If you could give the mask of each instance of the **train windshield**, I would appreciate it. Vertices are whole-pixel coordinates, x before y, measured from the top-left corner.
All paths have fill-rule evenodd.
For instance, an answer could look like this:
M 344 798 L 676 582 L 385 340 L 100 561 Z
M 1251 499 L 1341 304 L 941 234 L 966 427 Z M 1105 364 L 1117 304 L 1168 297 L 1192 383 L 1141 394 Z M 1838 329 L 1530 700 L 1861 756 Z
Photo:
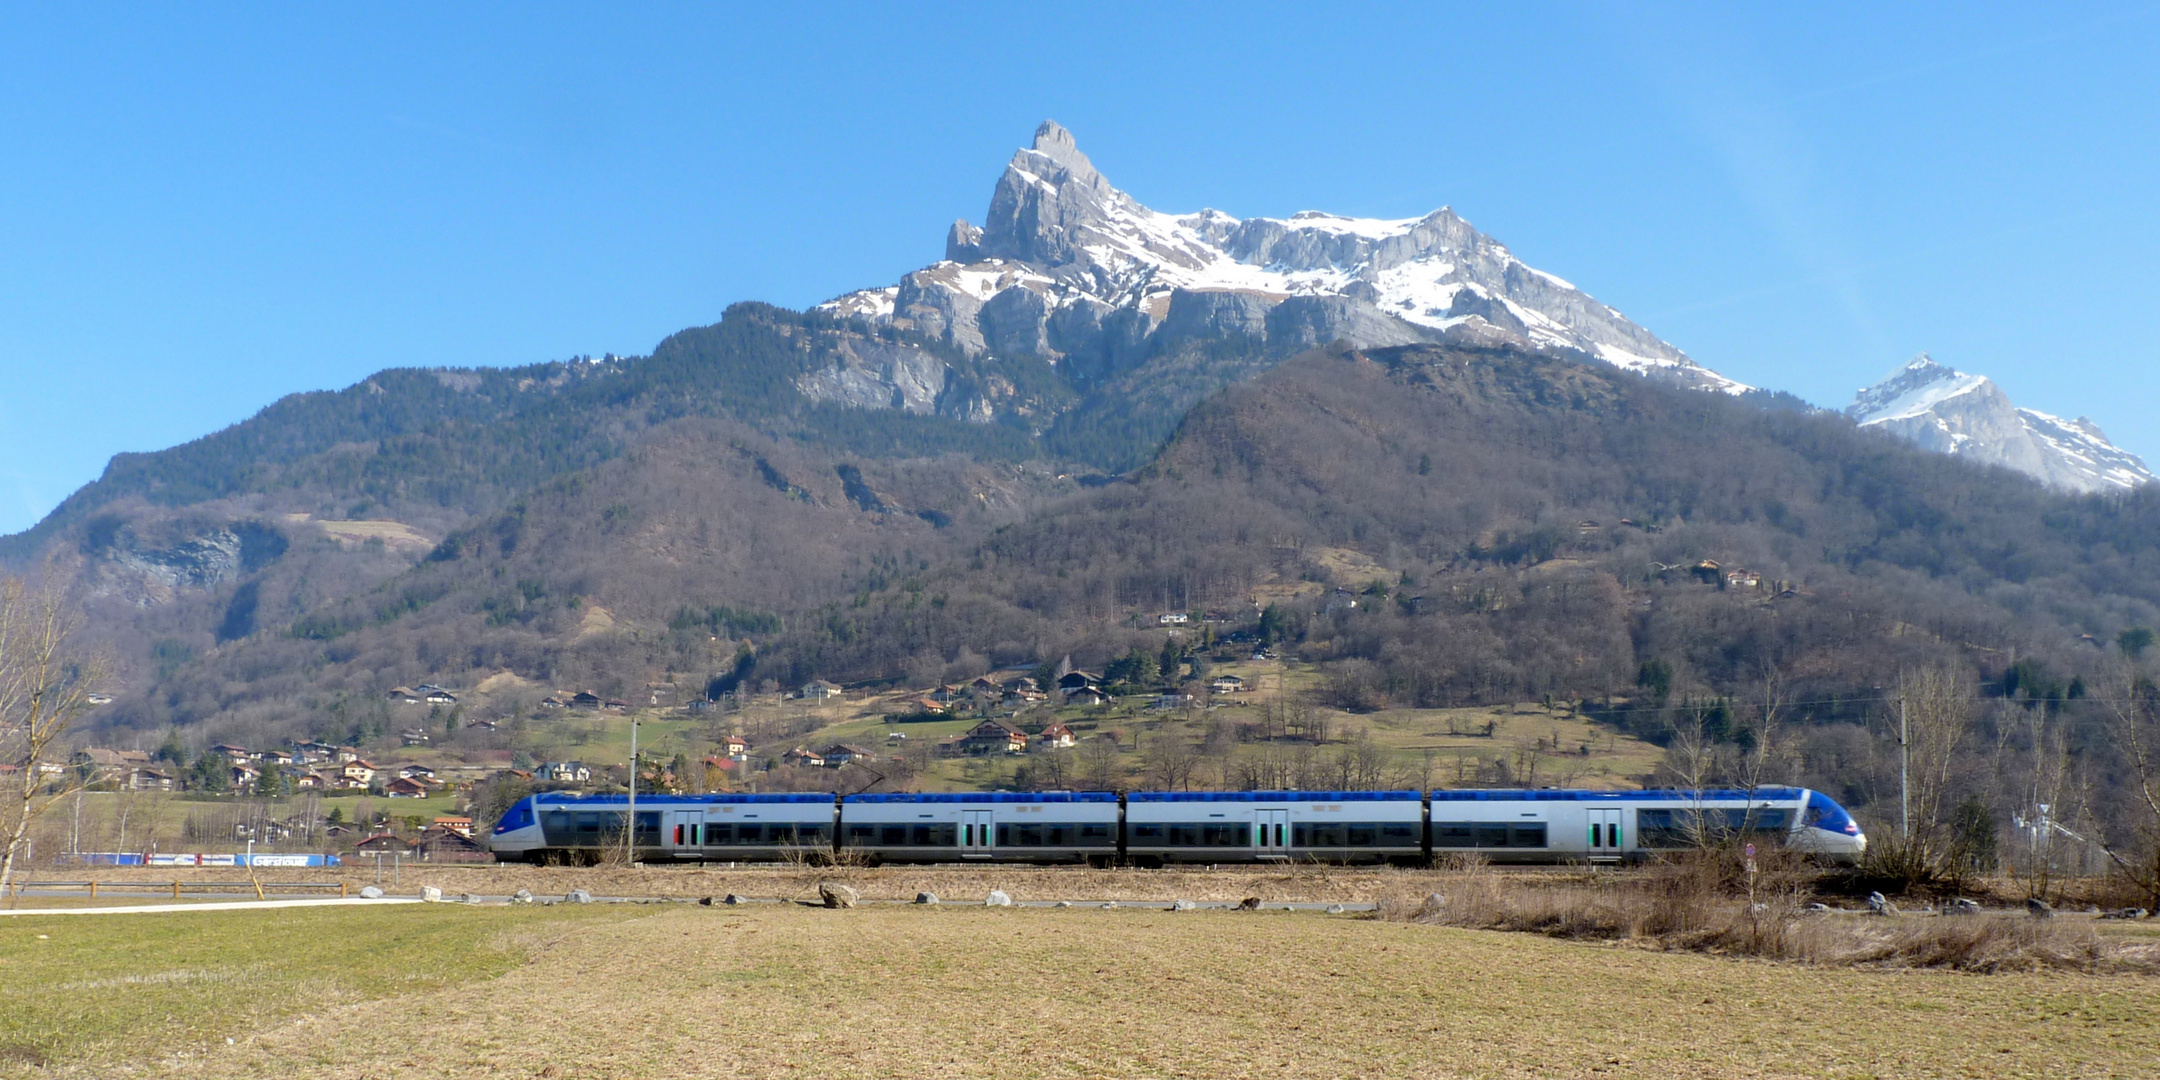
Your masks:
M 1811 827 L 1847 835 L 1858 835 L 1858 826 L 1847 811 L 1829 797 L 1818 791 L 1810 791 L 1806 809 L 1806 824 Z
M 502 833 L 511 831 L 531 825 L 534 821 L 531 799 L 527 798 L 519 801 L 503 814 L 494 828 L 494 832 Z

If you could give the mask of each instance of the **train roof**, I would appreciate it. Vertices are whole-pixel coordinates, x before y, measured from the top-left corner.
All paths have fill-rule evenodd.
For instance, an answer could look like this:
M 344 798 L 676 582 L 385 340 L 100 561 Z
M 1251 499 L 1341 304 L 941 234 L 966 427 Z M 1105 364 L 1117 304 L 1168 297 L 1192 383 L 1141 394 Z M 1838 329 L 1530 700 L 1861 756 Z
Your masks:
M 818 803 L 831 805 L 836 796 L 832 793 L 799 793 L 719 793 L 696 795 L 640 794 L 638 802 L 642 805 L 677 804 L 763 804 Z M 579 794 L 560 792 L 542 792 L 531 796 L 535 804 L 562 803 L 589 805 L 627 804 L 627 793 Z
M 1132 792 L 1127 795 L 1128 802 L 1341 802 L 1364 801 L 1417 801 L 1423 797 L 1419 791 L 1343 791 L 1291 790 L 1287 791 L 1172 792 Z
M 1595 801 L 1600 802 L 1637 800 L 1768 801 L 1785 801 L 1799 798 L 1806 789 L 1787 787 L 1762 787 L 1753 789 L 1649 789 L 1627 790 L 1549 789 L 1474 789 L 1434 790 L 1429 795 L 1434 802 L 1455 801 Z
M 1115 792 L 1090 791 L 1086 792 L 1037 792 L 1031 793 L 997 792 L 887 793 L 847 795 L 841 800 L 847 804 L 896 803 L 940 804 L 953 803 L 1115 803 L 1118 797 Z

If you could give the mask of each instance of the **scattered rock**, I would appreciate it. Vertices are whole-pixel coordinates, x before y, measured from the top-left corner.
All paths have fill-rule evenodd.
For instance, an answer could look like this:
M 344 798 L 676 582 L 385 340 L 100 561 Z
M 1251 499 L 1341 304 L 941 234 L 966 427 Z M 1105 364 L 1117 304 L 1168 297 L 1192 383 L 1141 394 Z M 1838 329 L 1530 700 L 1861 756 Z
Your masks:
M 2129 920 L 2146 918 L 2148 914 L 2147 909 L 2131 907 L 2108 912 L 2098 916 L 2103 919 L 2114 919 Z
M 1833 910 L 1826 904 L 1818 902 L 1808 904 L 1806 910 L 1812 912 L 1825 913 Z
M 1011 896 L 1002 890 L 992 890 L 986 897 L 984 906 L 995 907 L 1002 907 L 1011 906 L 1013 902 Z
M 1111 910 L 1115 909 L 1120 905 L 1115 901 L 1107 901 L 1101 905 L 1101 908 L 1105 910 Z
M 423 902 L 440 902 L 443 895 L 441 888 L 433 886 L 422 886 L 420 891 Z
M 715 898 L 710 896 L 700 898 L 697 902 L 698 906 L 714 907 L 717 902 Z
M 1345 913 L 1346 909 L 1342 904 L 1332 904 L 1325 909 L 1325 914 L 1337 915 Z
M 2044 900 L 2036 897 L 2025 900 L 2025 906 L 2028 913 L 2032 918 L 2052 918 L 2054 914 L 2054 907 Z
M 933 893 L 924 891 L 917 893 L 913 903 L 917 905 L 933 906 L 939 904 L 941 900 Z
M 1197 905 L 1190 901 L 1182 899 L 1177 899 L 1172 904 L 1170 910 L 1178 912 L 1182 912 L 1195 910 Z
M 1969 898 L 1958 897 L 1945 904 L 1942 911 L 1942 915 L 1974 915 L 1980 913 L 1981 907 L 1977 902 Z
M 1897 914 L 1897 907 L 1878 891 L 1870 893 L 1867 902 L 1870 913 L 1875 915 L 1884 916 Z
M 1061 900 L 1056 902 L 1053 906 L 1059 908 L 1069 908 L 1074 906 L 1072 902 L 1068 900 Z
M 478 905 L 482 903 L 482 899 L 478 894 L 468 893 L 462 896 L 462 902 L 469 905 Z
M 370 899 L 378 899 L 383 898 L 385 894 L 384 890 L 377 886 L 370 885 L 362 888 L 359 895 L 363 898 Z
M 534 903 L 534 896 L 528 889 L 520 888 L 516 892 L 511 899 L 511 903 L 526 904 Z
M 593 898 L 589 891 L 582 889 L 574 889 L 565 895 L 564 901 L 573 904 L 585 904 L 593 902 Z
M 735 906 L 747 903 L 748 899 L 738 894 L 729 893 L 724 897 L 723 904 L 730 906 Z
M 1237 910 L 1248 911 L 1255 911 L 1260 910 L 1262 900 L 1257 897 L 1247 897 L 1240 902 L 1237 906 Z
M 840 909 L 856 907 L 861 895 L 855 888 L 841 883 L 829 882 L 820 882 L 817 888 L 821 901 L 826 908 Z

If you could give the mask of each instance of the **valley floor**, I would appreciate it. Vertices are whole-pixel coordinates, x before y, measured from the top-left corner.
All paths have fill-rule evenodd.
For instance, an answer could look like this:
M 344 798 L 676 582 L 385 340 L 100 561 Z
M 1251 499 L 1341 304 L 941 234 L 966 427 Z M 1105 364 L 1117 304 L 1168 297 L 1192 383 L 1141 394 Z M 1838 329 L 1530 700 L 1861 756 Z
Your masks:
M 16 917 L 0 929 L 0 1074 L 203 1076 L 815 1077 L 1320 1076 L 1515 1077 L 2128 1077 L 2148 1075 L 2160 1049 L 2151 978 L 1827 970 L 1307 913 L 885 906 L 838 911 L 769 903 L 748 908 L 441 905 L 76 919 Z

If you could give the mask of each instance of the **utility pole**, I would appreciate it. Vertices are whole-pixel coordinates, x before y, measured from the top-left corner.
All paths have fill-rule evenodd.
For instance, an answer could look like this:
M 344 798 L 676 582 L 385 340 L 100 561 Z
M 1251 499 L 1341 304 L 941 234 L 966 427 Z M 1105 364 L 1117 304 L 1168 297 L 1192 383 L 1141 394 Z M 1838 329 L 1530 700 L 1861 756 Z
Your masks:
M 635 808 L 638 773 L 638 752 L 637 748 L 638 720 L 634 713 L 631 718 L 632 729 L 631 733 L 628 799 L 628 806 L 625 826 L 627 862 L 635 864 Z
M 1902 694 L 1899 700 L 1900 712 L 1899 744 L 1900 748 L 1900 832 L 1901 840 L 1910 841 L 1909 823 L 1909 731 L 1906 699 Z

